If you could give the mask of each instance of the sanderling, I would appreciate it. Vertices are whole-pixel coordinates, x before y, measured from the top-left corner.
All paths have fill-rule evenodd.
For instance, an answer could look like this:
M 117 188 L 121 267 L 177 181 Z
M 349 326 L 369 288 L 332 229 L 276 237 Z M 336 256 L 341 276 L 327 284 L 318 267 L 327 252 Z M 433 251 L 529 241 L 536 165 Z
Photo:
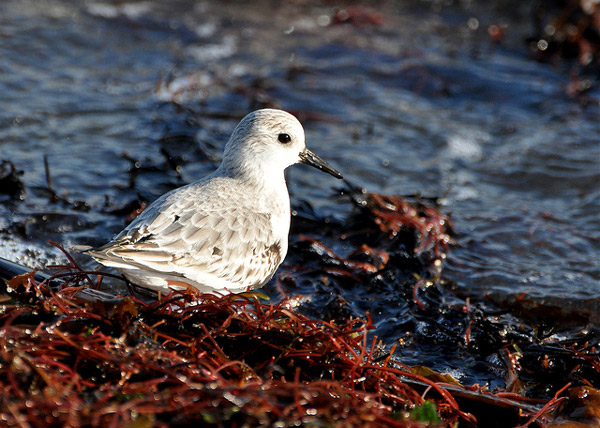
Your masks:
M 181 289 L 191 286 L 202 292 L 234 293 L 263 286 L 273 275 L 286 256 L 290 223 L 290 200 L 283 172 L 288 166 L 300 162 L 311 165 L 338 178 L 343 178 L 340 173 L 325 161 L 306 148 L 303 127 L 294 116 L 281 110 L 263 109 L 251 113 L 244 117 L 234 130 L 225 148 L 222 162 L 216 171 L 202 179 L 164 194 L 144 210 L 141 215 L 112 240 L 103 246 L 85 251 L 103 265 L 115 268 L 134 284 L 166 293 L 173 289 Z

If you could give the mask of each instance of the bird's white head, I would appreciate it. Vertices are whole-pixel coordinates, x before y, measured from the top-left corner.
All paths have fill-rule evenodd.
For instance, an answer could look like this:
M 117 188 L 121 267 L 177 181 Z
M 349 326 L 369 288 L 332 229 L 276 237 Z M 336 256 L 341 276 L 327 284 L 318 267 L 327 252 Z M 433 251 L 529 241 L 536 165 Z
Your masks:
M 270 109 L 263 109 L 252 112 L 244 117 L 234 130 L 226 146 L 221 168 L 231 174 L 240 174 L 248 176 L 258 176 L 266 178 L 276 175 L 282 175 L 284 170 L 289 166 L 299 162 L 307 163 L 335 176 L 340 179 L 342 175 L 327 163 L 306 148 L 304 129 L 298 120 L 292 115 L 282 110 Z

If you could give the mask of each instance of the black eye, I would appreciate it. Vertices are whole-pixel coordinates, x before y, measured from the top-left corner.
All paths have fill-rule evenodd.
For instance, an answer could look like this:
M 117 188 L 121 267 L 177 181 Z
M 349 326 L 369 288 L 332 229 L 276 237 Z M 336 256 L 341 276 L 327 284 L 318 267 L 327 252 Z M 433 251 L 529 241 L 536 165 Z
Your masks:
M 282 133 L 278 135 L 278 141 L 283 144 L 286 144 L 290 142 L 291 140 L 291 138 L 289 134 L 285 133 Z

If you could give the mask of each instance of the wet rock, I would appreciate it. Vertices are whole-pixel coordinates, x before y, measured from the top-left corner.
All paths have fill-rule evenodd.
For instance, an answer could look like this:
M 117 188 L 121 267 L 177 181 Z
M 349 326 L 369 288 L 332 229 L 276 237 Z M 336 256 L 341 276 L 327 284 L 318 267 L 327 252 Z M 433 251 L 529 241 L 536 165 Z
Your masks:
M 23 171 L 18 171 L 11 161 L 3 160 L 0 163 L 0 194 L 5 195 L 11 200 L 23 200 L 25 192 L 25 187 L 20 177 L 23 173 Z

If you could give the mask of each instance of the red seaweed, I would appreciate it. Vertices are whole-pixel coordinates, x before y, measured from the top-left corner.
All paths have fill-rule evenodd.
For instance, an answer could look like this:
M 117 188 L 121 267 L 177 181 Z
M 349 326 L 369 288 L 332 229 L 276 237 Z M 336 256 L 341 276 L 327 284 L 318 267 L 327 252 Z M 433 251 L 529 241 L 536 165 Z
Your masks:
M 278 302 L 261 303 L 258 292 L 224 296 L 200 295 L 188 289 L 149 302 L 133 296 L 113 296 L 99 290 L 104 272 L 86 272 L 65 252 L 70 264 L 56 266 L 53 279 L 30 272 L 16 276 L 7 282 L 0 304 L 0 419 L 9 426 L 55 427 L 188 426 L 340 426 L 405 427 L 438 426 L 544 426 L 553 420 L 551 413 L 568 416 L 576 408 L 592 409 L 597 392 L 594 388 L 600 368 L 596 343 L 573 339 L 548 343 L 489 320 L 480 307 L 467 301 L 457 309 L 445 306 L 435 293 L 440 293 L 440 265 L 451 241 L 450 219 L 428 204 L 388 196 L 363 194 L 364 200 L 355 199 L 358 212 L 338 235 L 355 247 L 345 258 L 314 237 L 300 236 L 291 256 L 296 264 L 283 266 L 274 284 L 284 297 Z M 414 312 L 423 321 L 430 319 L 441 336 L 429 338 L 433 342 L 445 339 L 475 355 L 497 352 L 505 365 L 507 388 L 495 392 L 481 385 L 463 386 L 452 377 L 420 366 L 410 367 L 401 362 L 403 339 L 388 347 L 373 333 L 376 321 L 368 312 L 357 318 L 342 311 L 317 317 L 304 314 L 303 302 L 289 293 L 315 272 L 327 287 L 367 287 L 386 271 L 407 271 L 411 279 L 395 285 L 398 298 L 412 299 Z M 526 398 L 527 373 L 553 377 L 556 370 L 567 370 L 578 385 L 563 384 L 549 400 Z M 347 306 L 343 295 L 328 291 L 340 308 Z M 465 328 L 454 333 L 451 324 L 464 319 Z M 586 410 L 589 420 L 595 420 L 593 410 Z M 433 410 L 434 418 L 419 419 Z
M 148 415 L 156 425 L 178 425 L 200 420 L 210 425 L 281 423 L 288 425 L 298 422 L 322 425 L 343 420 L 351 426 L 361 426 L 367 420 L 374 426 L 420 426 L 399 414 L 423 403 L 420 394 L 403 382 L 402 378 L 416 378 L 430 385 L 439 395 L 440 407 L 448 418 L 469 420 L 472 416 L 462 413 L 451 396 L 435 383 L 412 373 L 406 368 L 391 367 L 389 358 L 382 362 L 376 361 L 381 349 L 375 345 L 377 339 L 367 340 L 370 322 L 354 319 L 342 324 L 314 320 L 286 309 L 286 300 L 275 305 L 240 296 L 199 296 L 188 292 L 179 293 L 182 299 L 147 303 L 127 297 L 119 299 L 116 308 L 98 317 L 89 302 L 78 300 L 79 287 L 67 287 L 55 293 L 28 277 L 13 282 L 12 287 L 24 287 L 15 298 L 29 300 L 29 305 L 2 314 L 0 341 L 0 384 L 3 388 L 1 417 L 15 426 L 23 419 L 35 426 L 124 426 Z M 55 319 L 36 325 L 28 325 L 25 316 L 43 310 Z

